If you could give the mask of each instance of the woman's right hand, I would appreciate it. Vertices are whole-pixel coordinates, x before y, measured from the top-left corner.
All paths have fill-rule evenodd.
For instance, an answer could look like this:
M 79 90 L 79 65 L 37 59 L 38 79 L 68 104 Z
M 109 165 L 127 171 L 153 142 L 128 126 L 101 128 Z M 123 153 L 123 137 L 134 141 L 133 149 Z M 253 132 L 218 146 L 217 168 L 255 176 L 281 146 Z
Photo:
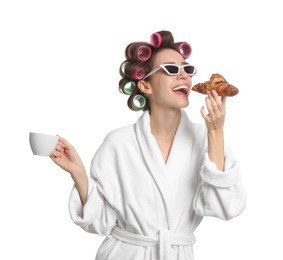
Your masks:
M 60 136 L 56 147 L 54 152 L 50 155 L 50 158 L 59 166 L 66 171 L 69 172 L 72 176 L 76 174 L 81 174 L 85 173 L 85 169 L 81 159 L 75 149 L 68 141 L 61 137 Z
M 50 155 L 50 158 L 58 165 L 63 169 L 71 174 L 71 176 L 73 179 L 80 195 L 81 200 L 83 205 L 85 204 L 87 200 L 88 186 L 88 180 L 84 166 L 81 159 L 73 146 L 67 142 L 64 138 L 61 137 L 60 136 L 56 147 L 54 152 Z

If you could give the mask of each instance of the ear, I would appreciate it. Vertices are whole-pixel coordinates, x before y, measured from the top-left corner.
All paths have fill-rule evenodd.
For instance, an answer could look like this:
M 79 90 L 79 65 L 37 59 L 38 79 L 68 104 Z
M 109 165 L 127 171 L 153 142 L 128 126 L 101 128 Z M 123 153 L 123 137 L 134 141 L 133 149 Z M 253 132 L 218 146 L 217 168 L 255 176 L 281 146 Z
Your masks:
M 150 83 L 143 80 L 140 80 L 137 85 L 141 92 L 147 95 L 153 94 L 152 93 L 152 89 Z

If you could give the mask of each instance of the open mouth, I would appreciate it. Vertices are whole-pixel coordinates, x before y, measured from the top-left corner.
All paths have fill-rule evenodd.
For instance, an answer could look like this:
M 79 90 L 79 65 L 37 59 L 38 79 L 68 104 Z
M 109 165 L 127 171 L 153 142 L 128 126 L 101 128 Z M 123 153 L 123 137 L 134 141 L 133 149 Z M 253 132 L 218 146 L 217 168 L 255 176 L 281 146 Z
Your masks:
M 189 90 L 187 86 L 183 85 L 184 86 L 179 86 L 173 89 L 173 90 L 176 94 L 184 96 L 188 96 L 189 92 Z

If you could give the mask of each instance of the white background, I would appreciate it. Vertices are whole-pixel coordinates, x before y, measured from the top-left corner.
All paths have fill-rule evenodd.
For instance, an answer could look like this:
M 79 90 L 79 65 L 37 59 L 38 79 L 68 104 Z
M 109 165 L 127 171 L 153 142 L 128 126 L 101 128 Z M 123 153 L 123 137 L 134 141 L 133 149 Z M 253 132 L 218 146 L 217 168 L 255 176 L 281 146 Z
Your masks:
M 118 127 L 134 123 L 142 112 L 131 112 L 126 105 L 127 97 L 118 93 L 119 67 L 124 58 L 124 50 L 127 44 L 133 41 L 148 41 L 152 33 L 161 30 L 171 30 L 176 41 L 187 41 L 192 45 L 193 51 L 189 61 L 198 66 L 198 73 L 193 79 L 193 83 L 204 82 L 213 73 L 218 72 L 240 89 L 239 95 L 227 100 L 226 138 L 240 162 L 244 184 L 248 194 L 248 204 L 242 215 L 227 222 L 212 218 L 205 218 L 196 232 L 195 256 L 197 260 L 212 259 L 223 260 L 244 259 L 283 259 L 282 246 L 282 179 L 282 105 L 282 17 L 279 0 L 229 1 L 220 0 L 174 1 L 161 0 L 77 1 L 50 0 L 46 1 L 25 1 L 1 0 L 0 5 L 0 153 L 0 232 L 1 240 L 0 259 L 94 259 L 98 247 L 104 238 L 87 233 L 73 224 L 69 216 L 67 205 L 72 183 L 72 179 L 48 158 L 32 155 L 28 139 L 30 131 L 61 135 L 70 141 L 78 150 L 87 168 L 94 153 L 108 132 Z M 204 102 L 204 95 L 190 93 L 190 105 L 186 110 L 194 122 L 203 122 L 199 111 Z

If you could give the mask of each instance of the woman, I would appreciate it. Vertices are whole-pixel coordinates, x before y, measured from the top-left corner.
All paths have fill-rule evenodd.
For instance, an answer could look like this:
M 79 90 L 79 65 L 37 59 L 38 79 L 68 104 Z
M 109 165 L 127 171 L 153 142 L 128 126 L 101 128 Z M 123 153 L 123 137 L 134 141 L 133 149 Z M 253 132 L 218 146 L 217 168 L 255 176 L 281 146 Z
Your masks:
M 205 121 L 204 125 L 195 124 L 190 121 L 183 109 L 189 105 L 188 98 L 192 84 L 191 78 L 196 72 L 196 68 L 185 61 L 191 53 L 190 45 L 185 42 L 175 43 L 172 34 L 166 30 L 152 34 L 150 43 L 136 42 L 129 45 L 126 49 L 126 61 L 122 63 L 120 70 L 122 78 L 118 86 L 122 93 L 129 94 L 128 106 L 135 111 L 143 108 L 144 112 L 135 124 L 115 130 L 108 134 L 91 161 L 90 179 L 87 175 L 81 160 L 73 146 L 60 137 L 56 150 L 51 156 L 52 160 L 70 174 L 75 183 L 71 193 L 69 206 L 71 216 L 74 222 L 86 231 L 106 236 L 98 251 L 96 259 L 169 259 L 194 259 L 193 253 L 194 231 L 204 216 L 212 216 L 227 220 L 239 215 L 243 211 L 246 201 L 246 194 L 241 184 L 238 163 L 233 156 L 229 147 L 224 142 L 223 128 L 224 124 L 226 96 L 219 97 L 213 90 L 205 99 L 206 109 L 201 107 L 201 114 Z

